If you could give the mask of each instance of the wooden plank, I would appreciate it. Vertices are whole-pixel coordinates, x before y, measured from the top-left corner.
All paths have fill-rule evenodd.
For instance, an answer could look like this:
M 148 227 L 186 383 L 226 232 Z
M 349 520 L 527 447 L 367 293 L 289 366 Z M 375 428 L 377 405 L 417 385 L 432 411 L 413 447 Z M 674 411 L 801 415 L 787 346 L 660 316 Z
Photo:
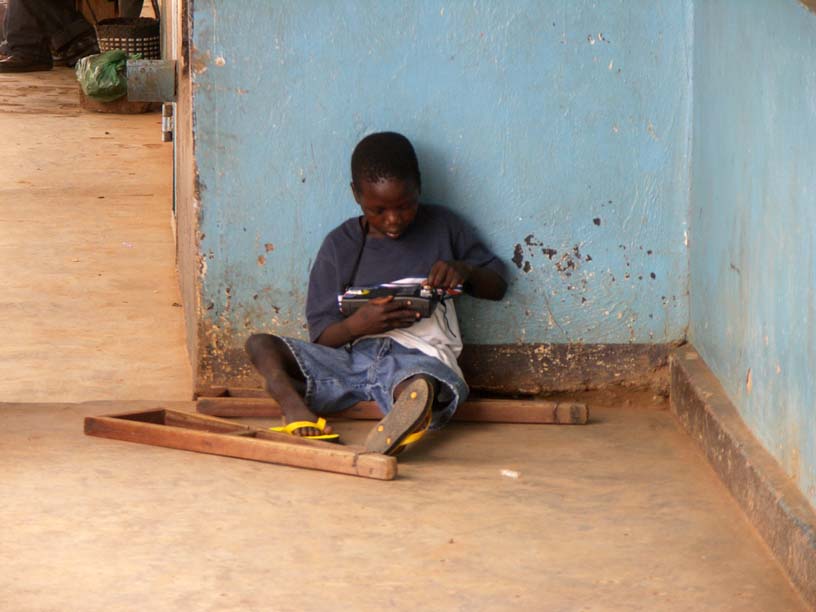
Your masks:
M 453 420 L 479 422 L 546 424 L 587 424 L 589 412 L 585 404 L 570 402 L 556 402 L 541 400 L 479 398 L 467 401 L 458 409 Z
M 205 386 L 197 389 L 194 394 L 196 400 L 201 397 L 227 397 L 264 398 L 269 399 L 268 395 L 262 388 L 240 387 L 212 386 Z
M 347 447 L 270 432 L 258 431 L 255 437 L 228 435 L 178 426 L 136 421 L 116 415 L 85 417 L 85 434 L 94 436 L 218 455 L 292 466 L 391 481 L 396 476 L 397 464 L 394 457 L 365 452 L 355 447 Z M 166 410 L 170 421 L 180 423 L 184 421 L 184 413 Z
M 225 396 L 223 397 L 200 397 L 196 403 L 196 410 L 203 414 L 224 417 L 279 417 L 283 415 L 278 404 L 273 398 L 240 398 Z
M 144 411 L 137 411 L 125 413 L 122 413 L 117 417 L 135 421 L 148 422 L 160 424 L 164 423 L 166 415 L 165 414 L 165 409 L 159 407 L 159 409 Z
M 204 386 L 202 387 L 197 387 L 194 391 L 193 398 L 197 399 L 201 397 L 229 397 L 229 391 L 227 387 L 223 386 Z
M 250 427 L 232 421 L 199 415 L 174 411 L 165 411 L 164 425 L 180 427 L 194 430 L 209 431 L 215 433 L 228 433 L 252 431 Z
M 269 397 L 265 390 L 256 388 L 243 388 L 240 387 L 236 388 L 227 388 L 227 396 L 231 397 L 246 398 L 264 398 L 268 399 Z
M 301 437 L 279 432 L 275 432 L 264 429 L 258 429 L 230 420 L 207 415 L 167 410 L 162 410 L 165 414 L 163 424 L 219 433 L 238 435 L 250 435 L 259 439 L 268 439 L 293 444 L 303 444 L 313 446 L 318 446 L 329 449 L 338 449 L 338 443 L 318 440 L 309 440 Z M 340 446 L 346 450 L 353 450 L 357 452 L 367 452 L 363 446 L 347 445 Z M 121 414 L 116 416 L 121 418 Z
M 555 402 L 544 400 L 533 400 L 481 398 L 466 401 L 453 416 L 455 421 L 542 424 L 587 424 L 589 417 L 589 410 L 585 404 L 570 402 Z M 280 417 L 282 414 L 278 403 L 273 398 L 243 397 L 228 396 L 218 397 L 201 397 L 197 402 L 197 411 L 203 414 L 227 417 Z M 383 417 L 375 402 L 360 402 L 351 408 L 331 416 L 369 420 L 378 420 Z

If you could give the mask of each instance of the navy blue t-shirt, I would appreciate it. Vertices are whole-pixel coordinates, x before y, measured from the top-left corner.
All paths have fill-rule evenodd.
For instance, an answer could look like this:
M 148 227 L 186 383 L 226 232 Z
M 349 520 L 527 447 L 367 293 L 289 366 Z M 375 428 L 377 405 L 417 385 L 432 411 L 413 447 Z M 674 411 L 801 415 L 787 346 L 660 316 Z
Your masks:
M 420 204 L 415 220 L 398 240 L 368 235 L 354 280 L 351 276 L 363 239 L 363 232 L 359 216 L 349 219 L 328 234 L 319 251 L 310 274 L 306 311 L 310 340 L 315 341 L 328 326 L 344 319 L 338 308 L 337 296 L 349 285 L 364 286 L 375 285 L 410 277 L 426 277 L 438 260 L 459 260 L 476 267 L 489 267 L 504 277 L 504 264 L 483 245 L 473 228 L 449 210 L 441 206 Z

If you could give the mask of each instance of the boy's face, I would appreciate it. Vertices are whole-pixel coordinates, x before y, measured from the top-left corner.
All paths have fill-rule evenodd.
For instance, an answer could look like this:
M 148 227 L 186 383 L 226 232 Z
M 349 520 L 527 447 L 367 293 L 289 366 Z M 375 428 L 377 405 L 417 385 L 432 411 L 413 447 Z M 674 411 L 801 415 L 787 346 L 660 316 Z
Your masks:
M 376 182 L 361 181 L 359 190 L 355 189 L 352 183 L 352 189 L 355 199 L 362 209 L 365 218 L 369 225 L 369 235 L 376 237 L 386 237 L 392 239 L 398 239 L 408 228 L 414 220 L 418 210 L 419 199 L 419 190 L 413 180 L 389 179 L 382 179 Z

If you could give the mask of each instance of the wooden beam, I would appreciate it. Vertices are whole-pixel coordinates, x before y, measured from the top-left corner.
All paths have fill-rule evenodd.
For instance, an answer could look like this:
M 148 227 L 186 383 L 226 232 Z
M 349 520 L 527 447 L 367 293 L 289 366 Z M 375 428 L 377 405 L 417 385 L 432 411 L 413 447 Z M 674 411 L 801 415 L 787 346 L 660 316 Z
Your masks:
M 556 402 L 544 400 L 533 400 L 486 398 L 479 398 L 467 401 L 459 408 L 454 416 L 454 420 L 479 422 L 546 424 L 587 424 L 589 416 L 589 410 L 585 404 L 572 402 Z
M 249 426 L 237 423 L 234 421 L 196 414 L 166 410 L 164 421 L 160 424 L 194 430 L 208 431 L 215 433 L 233 433 L 251 431 L 253 430 Z
M 556 402 L 541 400 L 479 398 L 466 401 L 457 411 L 454 416 L 455 421 L 541 424 L 587 424 L 589 416 L 589 411 L 585 404 L 570 402 Z M 278 417 L 282 415 L 279 404 L 271 397 L 237 397 L 233 395 L 226 395 L 219 397 L 200 397 L 197 402 L 197 411 L 203 414 L 225 417 Z M 349 409 L 331 416 L 357 419 L 378 420 L 383 417 L 375 402 L 360 402 Z
M 244 398 L 227 396 L 225 397 L 200 397 L 196 403 L 196 409 L 199 413 L 222 417 L 277 417 L 282 416 L 279 404 L 271 398 Z
M 252 397 L 259 398 L 269 398 L 268 394 L 261 388 L 253 387 L 237 387 L 215 386 L 205 386 L 196 389 L 194 393 L 195 400 L 201 397 L 244 397 L 248 398 Z
M 148 419 L 133 418 L 136 413 L 90 417 L 85 418 L 85 431 L 87 435 L 225 456 L 391 481 L 397 474 L 396 458 L 364 451 L 361 447 L 345 446 L 307 439 L 280 433 L 257 430 L 225 420 L 164 409 L 165 420 L 161 423 L 155 423 L 155 411 L 147 411 L 152 416 Z

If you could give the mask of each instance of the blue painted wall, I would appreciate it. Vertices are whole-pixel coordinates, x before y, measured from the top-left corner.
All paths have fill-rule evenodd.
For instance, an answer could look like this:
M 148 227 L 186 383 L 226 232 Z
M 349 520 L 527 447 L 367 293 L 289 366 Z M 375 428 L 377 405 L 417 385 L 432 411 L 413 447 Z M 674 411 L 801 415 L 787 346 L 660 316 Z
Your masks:
M 192 24 L 194 140 L 199 181 L 201 334 L 204 342 L 221 350 L 240 345 L 250 331 L 267 330 L 303 336 L 305 287 L 310 264 L 324 234 L 357 211 L 349 190 L 348 158 L 354 145 L 366 133 L 388 129 L 404 132 L 416 145 L 424 178 L 424 199 L 453 207 L 482 229 L 486 242 L 512 267 L 511 290 L 502 304 L 464 302 L 461 310 L 465 340 L 472 343 L 558 342 L 615 343 L 672 341 L 684 337 L 688 318 L 688 259 L 685 239 L 689 190 L 692 10 L 691 0 L 669 2 L 504 0 L 443 2 L 321 1 L 256 1 L 195 0 Z
M 816 190 L 816 17 L 796 1 L 722 0 L 696 3 L 695 20 L 693 146 L 691 233 L 691 340 L 726 388 L 746 422 L 793 478 L 812 503 L 816 503 L 816 306 L 814 291 L 816 284 Z

